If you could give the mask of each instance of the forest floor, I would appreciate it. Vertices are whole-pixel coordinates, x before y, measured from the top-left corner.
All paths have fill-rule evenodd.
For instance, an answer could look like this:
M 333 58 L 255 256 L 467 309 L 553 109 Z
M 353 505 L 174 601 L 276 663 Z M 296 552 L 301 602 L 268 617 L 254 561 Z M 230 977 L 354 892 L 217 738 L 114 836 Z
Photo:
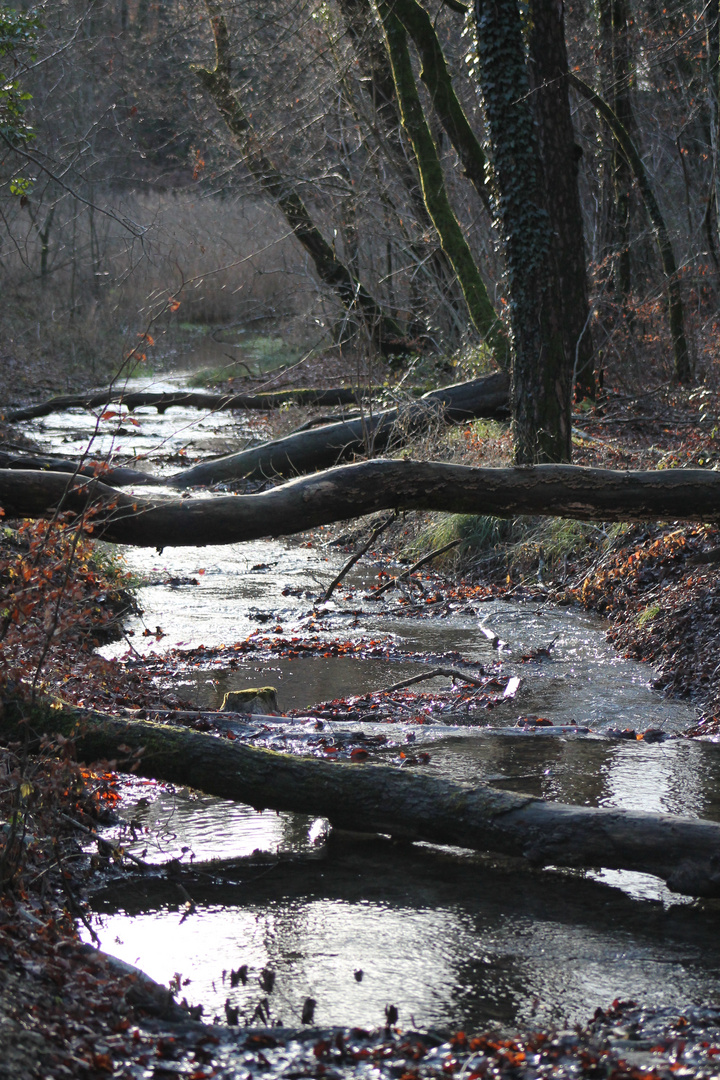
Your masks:
M 144 1077 L 361 1076 L 406 1080 L 462 1074 L 463 1078 L 540 1076 L 629 1078 L 718 1075 L 714 1063 L 720 1055 L 720 1013 L 712 1007 L 678 1016 L 669 1011 L 645 1015 L 633 1002 L 615 1002 L 577 1031 L 431 1035 L 399 1031 L 392 1016 L 379 1031 L 255 1031 L 203 1025 L 167 991 L 80 941 L 76 927 L 84 918 L 83 889 L 98 860 L 115 861 L 115 853 L 85 843 L 116 803 L 112 763 L 79 769 L 63 742 L 47 745 L 28 761 L 26 747 L 13 744 L 0 752 L 2 832 L 0 871 L 6 884 L 0 904 L 0 1077 Z M 659 689 L 696 700 L 704 717 L 693 734 L 720 732 L 720 529 L 672 522 L 548 532 L 538 523 L 524 523 L 505 538 L 493 534 L 479 545 L 469 532 L 452 560 L 422 575 L 436 594 L 474 592 L 583 605 L 609 619 L 608 636 L 620 653 L 655 664 Z M 90 542 L 36 523 L 0 535 L 0 581 L 5 609 L 2 697 L 32 683 L 40 654 L 44 666 L 37 690 L 50 689 L 79 704 L 114 711 L 125 707 L 182 708 L 189 704 L 158 687 L 149 674 L 98 658 L 92 648 L 113 632 L 131 600 L 121 568 L 98 559 Z M 577 414 L 574 463 L 611 468 L 715 467 L 720 460 L 720 395 L 711 390 L 677 391 L 666 385 L 646 394 L 606 395 L 601 408 Z M 440 440 L 439 451 L 476 465 L 507 463 L 511 443 L 505 425 L 480 423 Z M 390 565 L 400 555 L 437 545 L 437 520 L 426 518 L 387 532 L 382 552 Z M 0 438 L 18 445 L 23 438 L 6 428 Z M 337 530 L 337 540 L 351 545 L 355 535 Z M 48 629 L 56 631 L 47 649 Z

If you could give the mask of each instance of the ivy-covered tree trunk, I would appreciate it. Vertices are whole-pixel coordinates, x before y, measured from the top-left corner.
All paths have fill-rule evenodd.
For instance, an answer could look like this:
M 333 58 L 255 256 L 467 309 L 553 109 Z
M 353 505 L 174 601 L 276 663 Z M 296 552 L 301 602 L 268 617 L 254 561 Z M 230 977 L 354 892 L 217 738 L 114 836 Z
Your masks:
M 478 73 L 491 149 L 497 208 L 504 243 L 508 278 L 513 355 L 511 402 L 516 464 L 570 461 L 571 452 L 571 390 L 572 362 L 566 351 L 562 295 L 551 222 L 545 208 L 543 172 L 530 100 L 530 90 L 517 0 L 475 0 L 474 10 L 477 30 Z
M 565 37 L 563 3 L 559 0 L 530 0 L 529 71 L 535 116 L 537 122 L 545 192 L 551 195 L 546 201 L 553 237 L 564 313 L 563 320 L 566 352 L 574 372 L 574 392 L 578 399 L 595 397 L 594 353 L 590 320 L 583 221 L 578 184 L 578 163 L 581 150 L 575 142 L 568 91 L 568 64 Z

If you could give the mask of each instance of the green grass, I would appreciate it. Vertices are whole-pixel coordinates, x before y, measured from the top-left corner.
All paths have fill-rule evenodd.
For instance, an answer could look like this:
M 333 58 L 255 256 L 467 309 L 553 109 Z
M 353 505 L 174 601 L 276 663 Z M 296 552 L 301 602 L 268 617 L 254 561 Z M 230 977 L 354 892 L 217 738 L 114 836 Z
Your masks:
M 642 628 L 649 622 L 655 618 L 660 613 L 661 609 L 660 605 L 656 603 L 648 606 L 638 615 L 636 621 L 638 628 Z
M 238 350 L 237 360 L 219 366 L 204 368 L 196 372 L 189 381 L 190 387 L 201 387 L 218 385 L 237 376 L 251 374 L 255 376 L 265 374 L 277 368 L 295 364 L 308 350 L 302 346 L 290 345 L 283 338 L 259 335 L 243 338 L 242 342 L 229 346 Z
M 612 538 L 596 525 L 568 519 L 556 519 L 519 516 L 510 519 L 481 515 L 441 515 L 430 523 L 415 539 L 411 555 L 417 557 L 458 538 L 461 542 L 458 549 L 444 557 L 449 561 L 458 556 L 467 567 L 481 565 L 526 573 L 537 569 L 540 564 L 550 573 L 556 568 L 560 568 L 575 555 L 586 552 L 590 547 L 602 549 Z

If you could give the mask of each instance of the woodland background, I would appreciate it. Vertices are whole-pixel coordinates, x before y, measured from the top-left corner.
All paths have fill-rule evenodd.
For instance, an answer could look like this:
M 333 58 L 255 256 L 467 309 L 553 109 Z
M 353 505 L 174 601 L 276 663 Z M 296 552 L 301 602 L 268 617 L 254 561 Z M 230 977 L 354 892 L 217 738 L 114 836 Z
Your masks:
M 32 137 L 15 139 L 5 123 L 0 161 L 0 333 L 9 368 L 21 374 L 30 362 L 60 367 L 69 383 L 105 380 L 139 332 L 164 330 L 166 352 L 190 326 L 273 328 L 288 342 L 308 349 L 344 336 L 346 355 L 374 346 L 367 324 L 346 335 L 348 317 L 335 292 L 322 282 L 277 204 L 248 168 L 248 144 L 272 163 L 287 192 L 300 196 L 333 252 L 397 323 L 396 353 L 417 350 L 458 357 L 480 369 L 491 364 L 423 201 L 413 150 L 399 120 L 376 10 L 362 0 L 237 3 L 223 9 L 229 34 L 232 84 L 249 125 L 243 143 L 232 136 L 197 74 L 213 62 L 214 46 L 208 6 L 200 2 L 106 0 L 90 3 L 67 0 L 37 6 L 37 39 L 5 51 L 4 75 L 30 96 L 23 105 Z M 718 3 L 567 2 L 564 26 L 569 69 L 601 94 L 634 140 L 663 215 L 678 269 L 693 378 L 714 380 L 717 355 Z M 592 366 L 605 386 L 656 385 L 673 376 L 665 298 L 666 281 L 650 221 L 628 165 L 602 116 L 570 88 L 589 285 Z M 507 318 L 509 293 L 489 168 L 487 194 L 477 192 L 434 111 L 411 45 L 416 84 L 440 160 L 447 193 L 496 311 Z M 480 142 L 487 142 L 477 77 L 472 14 L 455 1 L 427 4 L 459 100 Z M 525 30 L 532 13 L 519 9 Z

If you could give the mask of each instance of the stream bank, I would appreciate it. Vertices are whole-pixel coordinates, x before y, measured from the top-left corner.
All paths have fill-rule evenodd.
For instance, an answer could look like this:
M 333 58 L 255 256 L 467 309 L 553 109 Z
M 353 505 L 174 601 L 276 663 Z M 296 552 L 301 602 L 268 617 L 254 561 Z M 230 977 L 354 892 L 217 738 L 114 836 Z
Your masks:
M 159 885 L 154 893 L 133 882 L 134 901 L 117 885 L 94 901 L 106 951 L 122 953 L 168 983 L 179 973 L 182 993 L 212 1016 L 229 1019 L 224 1004 L 248 1021 L 265 995 L 273 1018 L 298 1024 L 307 998 L 315 1000 L 317 1022 L 375 1027 L 388 1005 L 399 1009 L 401 1025 L 433 1028 L 574 1024 L 628 991 L 643 1002 L 649 1018 L 660 1006 L 672 1013 L 717 996 L 720 961 L 714 943 L 712 902 L 686 906 L 641 875 L 529 875 L 484 863 L 472 868 L 461 854 L 417 853 L 329 841 L 320 821 L 264 813 L 148 783 L 141 792 L 127 779 L 120 817 L 103 839 L 120 838 L 130 853 L 155 864 Z M 322 754 L 359 726 L 342 711 L 371 716 L 361 726 L 370 740 L 385 734 L 385 747 L 370 750 L 406 768 L 419 749 L 431 760 L 413 765 L 456 778 L 476 778 L 564 801 L 679 811 L 718 820 L 715 747 L 673 739 L 657 744 L 604 738 L 609 727 L 660 728 L 677 735 L 694 720 L 693 712 L 652 692 L 645 667 L 624 663 L 605 645 L 603 624 L 576 611 L 553 609 L 545 592 L 533 588 L 515 605 L 481 592 L 457 596 L 443 578 L 423 574 L 429 619 L 391 597 L 378 607 L 364 596 L 386 564 L 358 570 L 329 605 L 314 602 L 338 567 L 339 555 L 318 534 L 314 547 L 267 542 L 236 548 L 136 553 L 144 615 L 124 623 L 129 639 L 95 658 L 142 680 L 119 706 L 218 708 L 226 691 L 255 683 L 277 682 L 282 709 L 323 717 L 328 729 L 311 750 Z M 422 695 L 392 699 L 407 714 L 405 723 L 387 723 L 385 687 L 443 660 L 499 679 L 520 678 L 517 700 L 494 692 L 492 707 L 436 678 Z M 531 713 L 592 726 L 596 736 L 511 736 L 518 718 Z M 172 429 L 140 416 L 141 435 L 177 455 L 186 447 L 167 441 L 194 418 L 169 414 Z M 216 881 L 218 866 L 182 869 L 180 895 L 166 868 L 170 864 L 204 863 L 213 857 L 236 865 L 240 882 Z M 317 1035 L 310 1060 L 345 1071 L 352 1066 L 348 1053 Z M 65 454 L 88 438 L 78 415 L 60 419 Z M 201 435 L 204 452 L 215 452 L 238 432 L 219 430 L 213 423 Z M 288 1069 L 287 1039 L 260 1049 L 276 1068 Z M 294 723 L 258 736 L 285 750 L 292 748 Z M 128 453 L 140 433 L 126 423 L 107 437 Z M 248 981 L 227 987 L 228 963 L 234 972 L 246 964 Z M 268 968 L 279 975 L 271 995 L 260 982 Z M 508 650 L 494 648 L 483 627 L 509 643 Z M 402 1058 L 393 1040 L 389 1060 Z M 359 648 L 332 653 L 338 643 Z

